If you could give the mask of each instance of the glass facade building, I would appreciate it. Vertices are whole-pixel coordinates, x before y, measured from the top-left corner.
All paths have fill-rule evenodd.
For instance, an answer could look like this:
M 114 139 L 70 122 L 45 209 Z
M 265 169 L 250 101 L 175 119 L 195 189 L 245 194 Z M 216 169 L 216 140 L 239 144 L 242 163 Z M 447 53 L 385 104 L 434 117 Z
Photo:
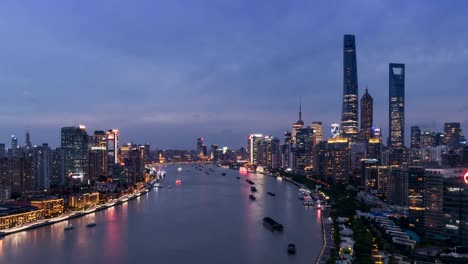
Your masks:
M 400 148 L 404 147 L 405 129 L 405 64 L 390 63 L 389 66 L 389 129 L 390 133 L 389 140 L 389 147 L 396 148 Z
M 341 125 L 342 137 L 348 138 L 353 142 L 357 140 L 358 130 L 358 89 L 357 66 L 356 56 L 355 35 L 344 35 L 343 66 L 343 91 L 342 112 Z

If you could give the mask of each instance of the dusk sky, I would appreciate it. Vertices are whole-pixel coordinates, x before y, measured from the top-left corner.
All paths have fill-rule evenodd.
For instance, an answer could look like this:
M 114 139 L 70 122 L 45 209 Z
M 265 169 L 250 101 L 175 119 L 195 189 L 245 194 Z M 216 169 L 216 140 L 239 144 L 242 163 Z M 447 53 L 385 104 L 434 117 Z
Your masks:
M 215 143 L 235 148 L 246 145 L 248 133 L 271 134 L 280 137 L 298 118 L 299 95 L 303 102 L 303 120 L 307 126 L 313 121 L 323 121 L 325 136 L 329 136 L 329 125 L 340 121 L 343 84 L 343 34 L 355 34 L 360 98 L 367 85 L 374 100 L 374 126 L 381 127 L 386 139 L 388 128 L 388 62 L 406 63 L 406 129 L 408 136 L 410 126 L 419 125 L 422 130 L 443 130 L 443 122 L 461 122 L 464 135 L 468 129 L 468 107 L 466 103 L 468 92 L 468 1 L 315 1 L 305 0 L 283 1 L 198 0 L 136 1 L 62 1 L 0 1 L 0 85 L 2 101 L 0 105 L 0 142 L 10 145 L 10 134 L 16 134 L 23 145 L 25 128 L 30 128 L 33 145 L 48 142 L 53 148 L 60 145 L 60 127 L 84 124 L 91 135 L 95 130 L 120 129 L 122 141 L 140 143 L 150 142 L 152 147 L 194 149 L 196 137 L 205 137 L 207 145 Z

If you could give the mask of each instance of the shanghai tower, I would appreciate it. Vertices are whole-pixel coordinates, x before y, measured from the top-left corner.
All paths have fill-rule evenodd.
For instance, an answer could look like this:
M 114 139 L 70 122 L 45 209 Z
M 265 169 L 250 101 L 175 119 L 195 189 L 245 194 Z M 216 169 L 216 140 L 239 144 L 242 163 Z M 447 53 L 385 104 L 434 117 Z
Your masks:
M 348 138 L 354 142 L 357 140 L 358 130 L 358 90 L 357 67 L 356 56 L 355 35 L 344 35 L 344 45 L 343 68 L 343 95 L 342 114 L 341 123 L 342 137 Z

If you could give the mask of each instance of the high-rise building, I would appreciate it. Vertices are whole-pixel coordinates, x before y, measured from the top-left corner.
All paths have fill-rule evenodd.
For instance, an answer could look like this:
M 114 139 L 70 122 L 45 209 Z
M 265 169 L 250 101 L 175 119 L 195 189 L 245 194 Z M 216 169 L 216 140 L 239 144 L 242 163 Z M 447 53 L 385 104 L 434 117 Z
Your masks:
M 312 128 L 314 135 L 314 144 L 316 144 L 319 142 L 323 141 L 323 133 L 322 122 L 319 122 L 315 121 L 314 123 L 313 121 L 310 127 Z
M 424 199 L 426 211 L 424 221 L 426 238 L 433 241 L 440 240 L 450 241 L 463 246 L 468 246 L 468 208 L 466 205 L 468 202 L 468 173 L 466 169 L 458 169 L 426 169 L 425 174 L 425 186 Z
M 7 152 L 6 147 L 4 143 L 0 143 L 0 158 L 4 158 L 7 157 Z
M 33 168 L 31 160 L 27 159 L 23 157 L 12 157 L 0 159 L 0 186 L 6 186 L 11 188 L 11 193 L 15 192 L 22 193 L 22 192 L 35 190 L 36 184 L 32 168 Z
M 342 113 L 341 123 L 342 137 L 350 138 L 350 141 L 356 141 L 358 132 L 358 88 L 357 65 L 356 56 L 355 35 L 344 35 L 343 66 L 343 90 Z
M 255 165 L 259 165 L 261 161 L 261 151 L 260 149 L 263 138 L 263 134 L 250 134 L 248 138 L 247 147 L 248 155 L 248 160 L 249 164 Z
M 300 170 L 312 169 L 312 155 L 313 145 L 314 138 L 313 129 L 309 127 L 298 130 L 296 136 L 296 146 L 295 151 L 296 165 L 295 169 Z
M 201 138 L 197 138 L 197 156 L 200 157 L 204 157 L 203 153 L 204 139 L 205 138 L 199 137 Z
M 42 190 L 49 189 L 51 180 L 53 163 L 52 158 L 52 152 L 48 144 L 45 143 L 40 146 L 34 146 L 32 150 L 33 170 L 34 175 L 36 180 L 36 186 L 38 190 Z
M 296 143 L 296 135 L 299 129 L 302 129 L 304 125 L 304 122 L 302 120 L 302 115 L 301 102 L 300 100 L 299 111 L 299 120 L 292 125 L 292 130 L 291 135 L 293 144 L 294 143 Z
M 421 146 L 421 131 L 419 127 L 417 126 L 412 126 L 411 129 L 411 143 L 410 147 L 413 148 L 420 148 Z
M 26 130 L 25 137 L 25 146 L 24 153 L 26 158 L 32 158 L 33 147 L 30 139 L 30 135 L 29 130 Z
M 373 99 L 372 97 L 368 92 L 367 86 L 364 94 L 361 99 L 360 104 L 361 102 L 361 110 L 360 114 L 361 116 L 360 123 L 361 121 L 360 134 L 360 141 L 364 143 L 367 143 L 372 136 L 373 120 Z
M 77 127 L 63 127 L 61 130 L 61 148 L 63 152 L 63 177 L 66 183 L 77 181 L 83 182 L 88 180 L 88 136 L 84 126 Z
M 382 156 L 382 143 L 380 138 L 370 138 L 367 145 L 366 157 L 369 159 L 375 159 L 379 161 L 379 165 L 382 159 L 381 154 Z
M 389 140 L 389 147 L 394 148 L 400 148 L 404 147 L 405 131 L 405 65 L 403 64 L 390 63 L 389 66 L 389 133 L 390 131 Z
M 449 148 L 454 149 L 455 149 L 461 146 L 460 141 L 461 143 L 461 132 L 460 123 L 453 122 L 451 123 L 445 123 L 444 125 L 445 143 Z
M 408 177 L 408 205 L 409 209 L 408 214 L 409 225 L 414 228 L 422 234 L 424 230 L 424 214 L 425 210 L 424 199 L 424 189 L 425 191 L 424 179 L 425 171 L 424 167 L 418 166 L 410 166 L 407 171 Z
M 63 171 L 64 167 L 62 165 L 64 161 L 63 160 L 64 156 L 63 151 L 61 148 L 56 148 L 58 149 L 53 150 L 51 155 L 52 159 L 52 174 L 50 179 L 50 183 L 51 187 L 55 187 L 64 185 L 65 183 L 64 175 Z
M 13 134 L 11 137 L 11 156 L 13 156 L 14 157 L 19 155 L 19 149 L 17 137 L 16 138 Z
M 118 154 L 119 148 L 119 130 L 115 129 L 114 129 L 107 131 L 106 135 L 107 137 L 106 147 L 107 153 L 107 162 L 108 166 L 115 164 L 119 164 L 119 152 Z
M 433 147 L 437 146 L 436 139 L 436 133 L 432 131 L 425 131 L 422 133 L 421 140 L 421 147 Z
M 218 151 L 218 145 L 214 144 L 212 144 L 210 150 L 210 159 L 212 160 L 216 160 L 214 161 L 218 160 L 217 149 Z
M 339 138 L 332 138 L 327 140 L 326 153 L 327 161 L 327 180 L 333 182 L 347 182 L 349 177 L 350 161 L 350 157 L 349 138 Z
M 397 167 L 390 167 L 387 184 L 387 190 L 386 195 L 388 203 L 400 206 L 408 206 L 408 178 L 405 171 L 401 168 Z

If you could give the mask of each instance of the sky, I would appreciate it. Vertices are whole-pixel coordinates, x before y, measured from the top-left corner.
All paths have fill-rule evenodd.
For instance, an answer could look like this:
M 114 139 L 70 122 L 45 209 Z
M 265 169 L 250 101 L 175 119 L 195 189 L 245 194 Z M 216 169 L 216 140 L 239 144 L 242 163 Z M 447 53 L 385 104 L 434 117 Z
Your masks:
M 52 147 L 60 146 L 60 127 L 84 124 L 91 135 L 95 130 L 119 129 L 123 142 L 150 143 L 153 147 L 195 149 L 196 137 L 204 137 L 207 144 L 217 144 L 234 148 L 245 146 L 248 133 L 262 133 L 280 137 L 298 118 L 298 103 L 301 95 L 303 104 L 303 120 L 307 126 L 313 121 L 323 121 L 325 136 L 329 135 L 329 125 L 340 121 L 343 84 L 343 34 L 354 34 L 356 39 L 359 91 L 360 98 L 367 86 L 374 99 L 374 127 L 380 127 L 386 137 L 388 129 L 388 63 L 406 63 L 406 131 L 409 136 L 410 125 L 418 125 L 424 130 L 443 131 L 443 122 L 461 122 L 465 136 L 468 129 L 468 107 L 465 103 L 468 93 L 468 1 L 391 1 L 369 0 L 358 1 L 202 0 L 178 0 L 126 1 L 115 0 L 47 1 L 0 1 L 0 142 L 10 145 L 10 135 L 15 134 L 23 145 L 25 129 L 30 129 L 32 144 L 48 142 Z

